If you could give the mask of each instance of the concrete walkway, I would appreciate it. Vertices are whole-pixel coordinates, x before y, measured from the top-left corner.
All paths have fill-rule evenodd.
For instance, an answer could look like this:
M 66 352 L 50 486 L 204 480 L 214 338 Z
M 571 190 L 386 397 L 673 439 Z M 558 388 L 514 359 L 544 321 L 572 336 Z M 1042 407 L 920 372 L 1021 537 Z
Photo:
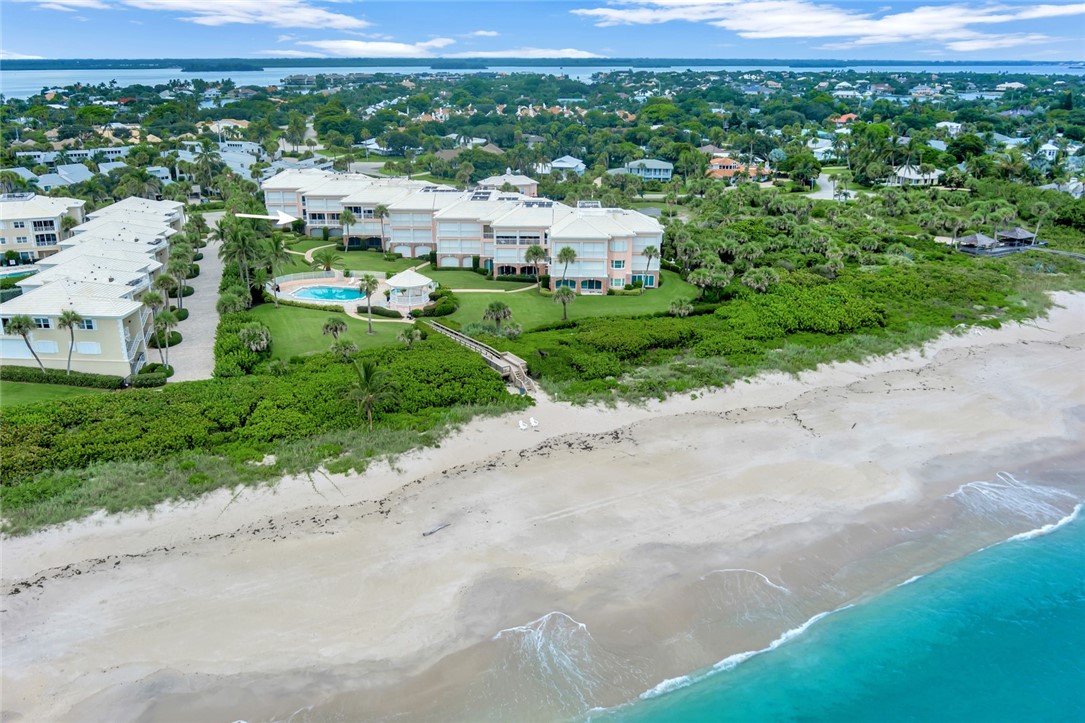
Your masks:
M 176 371 L 170 382 L 211 378 L 214 366 L 213 351 L 215 333 L 219 319 L 217 310 L 218 290 L 222 275 L 223 264 L 218 256 L 220 243 L 211 241 L 201 250 L 204 255 L 198 263 L 201 274 L 187 283 L 195 290 L 194 294 L 184 299 L 184 307 L 190 311 L 189 318 L 177 325 L 176 330 L 182 334 L 183 340 L 179 346 L 170 349 L 170 363 Z M 208 223 L 212 228 L 223 213 L 204 214 Z M 157 350 L 149 350 L 148 359 L 157 361 Z

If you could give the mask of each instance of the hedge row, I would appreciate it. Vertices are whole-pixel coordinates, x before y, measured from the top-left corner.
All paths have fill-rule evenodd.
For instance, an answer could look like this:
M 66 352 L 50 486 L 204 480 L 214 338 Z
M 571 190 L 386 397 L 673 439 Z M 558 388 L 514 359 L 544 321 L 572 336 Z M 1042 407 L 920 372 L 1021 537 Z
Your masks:
M 441 317 L 453 314 L 459 308 L 458 299 L 451 290 L 441 285 L 437 290 L 429 294 L 429 298 L 436 303 L 432 306 L 428 306 L 419 311 L 414 312 L 414 316 L 429 317 Z
M 3 481 L 3 503 L 24 495 L 51 496 L 65 493 L 64 485 L 42 487 L 28 480 L 41 471 L 72 469 L 112 460 L 152 460 L 193 451 L 250 458 L 271 449 L 272 443 L 362 426 L 365 419 L 348 393 L 357 378 L 353 368 L 327 352 L 288 365 L 283 376 L 266 375 L 187 382 L 152 391 L 135 390 L 119 395 L 95 395 L 56 401 L 47 405 L 21 405 L 0 410 L 0 444 L 6 451 L 0 459 L 0 477 Z M 402 429 L 427 429 L 437 422 L 448 408 L 465 404 L 518 404 L 480 356 L 432 334 L 428 340 L 409 350 L 399 345 L 364 352 L 362 356 L 374 360 L 397 391 L 380 402 L 374 411 L 384 425 Z
M 296 307 L 322 311 L 344 313 L 343 307 L 339 305 L 318 304 L 312 303 L 301 302 L 280 296 L 278 301 L 279 305 L 284 306 Z M 265 291 L 264 296 L 265 303 L 274 303 L 274 296 Z
M 0 379 L 7 381 L 28 382 L 107 389 L 120 389 L 126 384 L 123 377 L 74 371 L 69 375 L 64 370 L 52 369 L 47 369 L 44 374 L 40 368 L 5 364 L 0 367 Z
M 372 309 L 372 314 L 375 316 L 400 319 L 404 317 L 398 310 L 375 306 Z M 358 311 L 362 311 L 365 307 L 360 306 Z
M 131 386 L 135 388 L 147 388 L 164 386 L 167 382 L 167 374 L 160 372 L 142 374 L 141 373 L 134 376 L 131 381 Z
M 244 326 L 251 323 L 261 323 L 250 313 L 246 311 L 223 315 L 217 328 L 214 349 L 214 358 L 215 362 L 213 374 L 216 378 L 236 377 L 251 374 L 256 367 L 270 355 L 270 348 L 262 352 L 254 352 L 241 342 L 239 333 Z

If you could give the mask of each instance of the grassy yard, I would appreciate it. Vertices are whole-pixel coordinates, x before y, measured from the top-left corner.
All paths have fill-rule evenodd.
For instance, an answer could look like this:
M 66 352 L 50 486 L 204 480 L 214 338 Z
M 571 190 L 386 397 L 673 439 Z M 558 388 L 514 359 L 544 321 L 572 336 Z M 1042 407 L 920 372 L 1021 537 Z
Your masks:
M 392 261 L 386 261 L 381 253 L 368 251 L 356 251 L 334 251 L 342 259 L 333 267 L 340 270 L 376 272 L 391 275 L 425 262 L 424 259 L 405 258 Z M 293 255 L 277 272 L 281 275 L 315 270 L 307 263 L 302 256 Z M 299 251 L 320 247 L 334 242 L 317 241 L 306 246 L 310 242 L 304 242 L 293 247 L 292 250 Z
M 312 249 L 330 244 L 334 244 L 336 240 L 332 239 L 326 241 L 321 238 L 312 238 L 303 236 L 293 243 L 288 245 L 289 250 L 297 252 L 304 253 Z
M 0 381 L 0 407 L 4 407 L 41 401 L 47 401 L 91 394 L 105 394 L 106 390 L 50 384 L 26 383 L 22 382 Z
M 428 276 L 446 287 L 453 289 L 477 289 L 500 290 L 514 290 L 523 288 L 532 285 L 528 283 L 501 281 L 491 281 L 473 271 L 465 270 L 440 270 L 424 269 L 423 272 Z
M 270 328 L 272 336 L 272 358 L 285 359 L 295 356 L 326 351 L 334 341 L 331 337 L 323 335 L 321 329 L 327 318 L 334 317 L 345 321 L 348 328 L 341 338 L 348 339 L 360 349 L 370 348 L 396 342 L 396 337 L 408 326 L 400 324 L 377 321 L 381 317 L 374 317 L 374 335 L 367 334 L 367 325 L 365 321 L 332 312 L 282 306 L 276 309 L 273 304 L 264 304 L 251 310 L 252 314 Z
M 663 271 L 664 285 L 658 289 L 646 290 L 642 296 L 580 296 L 568 306 L 569 319 L 581 319 L 600 316 L 631 316 L 668 310 L 671 301 L 681 298 L 693 299 L 697 294 L 697 288 L 683 281 L 678 275 L 668 271 Z M 491 301 L 500 300 L 507 304 L 513 312 L 512 320 L 522 325 L 526 332 L 539 325 L 560 321 L 562 317 L 561 305 L 554 302 L 551 297 L 541 295 L 535 291 L 527 291 L 516 294 L 462 294 L 458 296 L 460 307 L 450 318 L 461 324 L 481 322 L 484 309 Z

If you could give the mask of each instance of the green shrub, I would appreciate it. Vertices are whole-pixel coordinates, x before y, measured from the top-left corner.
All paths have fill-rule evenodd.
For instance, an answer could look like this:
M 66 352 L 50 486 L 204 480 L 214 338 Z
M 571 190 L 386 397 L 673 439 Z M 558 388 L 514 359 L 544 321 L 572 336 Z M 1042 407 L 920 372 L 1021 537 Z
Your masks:
M 27 278 L 32 274 L 28 273 L 27 274 L 2 277 L 0 277 L 0 290 L 4 290 L 18 288 L 16 283 Z
M 157 332 L 149 336 L 147 343 L 148 347 L 156 349 L 166 346 L 167 338 L 160 333 Z M 168 346 L 172 348 L 180 344 L 183 339 L 182 335 L 176 331 L 170 331 L 168 338 Z
M 159 387 L 164 386 L 167 382 L 167 374 L 160 372 L 155 373 L 139 374 L 132 377 L 131 386 L 135 388 L 142 388 Z
M 215 364 L 213 373 L 216 378 L 236 377 L 251 374 L 260 363 L 270 355 L 270 349 L 263 352 L 254 352 L 242 343 L 238 334 L 246 325 L 257 321 L 249 311 L 222 315 L 217 329 L 214 348 Z
M 279 306 L 286 306 L 311 309 L 323 311 L 344 313 L 344 309 L 341 305 L 321 304 L 302 302 L 287 298 L 280 295 L 278 301 Z M 263 299 L 265 303 L 274 303 L 274 296 L 269 292 L 265 291 L 263 294 Z
M 171 366 L 167 366 L 157 362 L 154 362 L 143 365 L 137 374 L 139 375 L 161 373 L 165 373 L 168 378 L 174 375 L 174 368 Z
M 397 310 L 378 306 L 374 306 L 371 313 L 375 316 L 390 318 L 403 318 L 402 313 Z M 361 306 L 359 310 L 366 309 L 366 307 Z
M 186 285 L 182 293 L 182 297 L 188 297 L 192 295 L 195 291 L 193 287 Z
M 178 321 L 182 321 L 186 320 L 189 316 L 190 310 L 186 308 L 182 309 L 178 309 L 174 306 L 170 305 L 170 309 L 177 317 Z
M 125 382 L 123 377 L 74 371 L 69 375 L 64 370 L 54 369 L 48 369 L 43 373 L 39 367 L 20 366 L 11 364 L 2 364 L 0 368 L 0 379 L 7 381 L 40 383 L 106 389 L 118 389 L 124 386 Z

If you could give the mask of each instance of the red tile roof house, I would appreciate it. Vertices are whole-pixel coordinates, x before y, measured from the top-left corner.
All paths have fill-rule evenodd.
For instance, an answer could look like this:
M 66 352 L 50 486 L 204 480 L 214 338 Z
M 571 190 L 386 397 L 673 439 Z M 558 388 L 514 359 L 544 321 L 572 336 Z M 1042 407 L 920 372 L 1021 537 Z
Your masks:
M 844 125 L 852 122 L 858 119 L 857 115 L 852 113 L 848 113 L 840 116 L 833 120 L 838 125 Z
M 743 165 L 730 157 L 716 157 L 710 163 L 706 175 L 710 178 L 726 180 L 730 183 L 734 183 L 739 178 L 743 176 L 754 181 L 762 181 L 771 179 L 771 170 L 766 166 L 751 166 Z

